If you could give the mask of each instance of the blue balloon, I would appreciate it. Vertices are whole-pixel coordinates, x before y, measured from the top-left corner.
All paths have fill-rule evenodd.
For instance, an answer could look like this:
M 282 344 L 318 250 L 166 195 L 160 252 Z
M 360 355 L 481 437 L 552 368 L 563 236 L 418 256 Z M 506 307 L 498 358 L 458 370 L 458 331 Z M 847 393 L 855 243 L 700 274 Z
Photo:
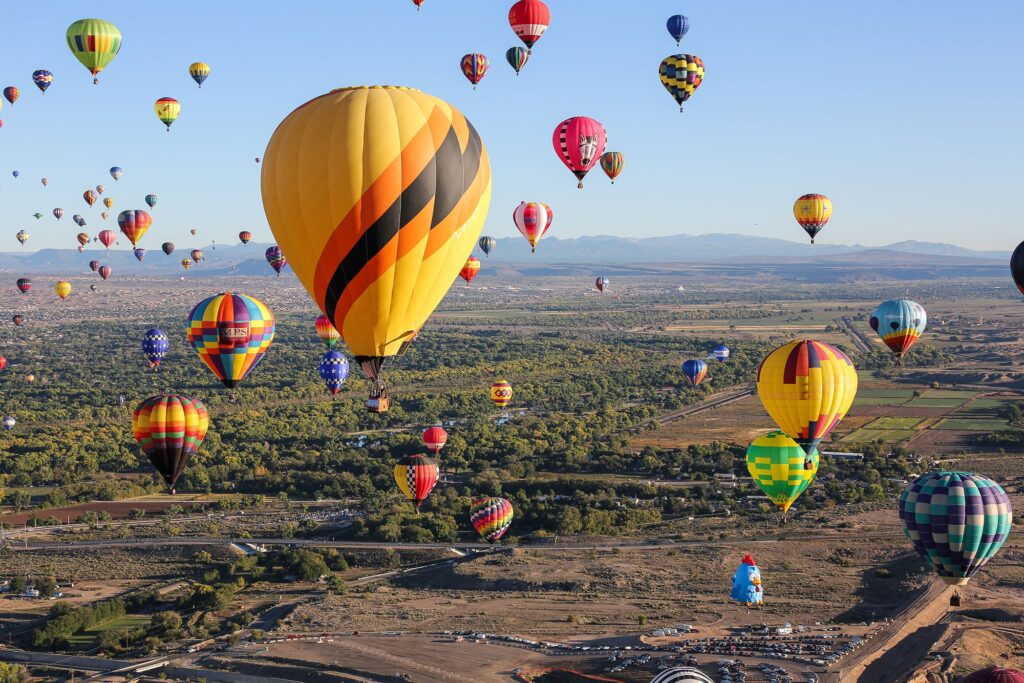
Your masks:
M 20 172 L 16 170 L 12 171 L 13 178 L 17 178 L 20 176 Z
M 730 350 L 727 346 L 719 344 L 714 347 L 712 355 L 718 360 L 724 362 L 729 358 L 730 354 Z
M 743 559 L 733 576 L 732 587 L 729 598 L 748 605 L 759 604 L 763 602 L 763 590 L 760 572 L 751 555 L 747 554 Z
M 330 350 L 324 354 L 319 364 L 319 373 L 329 392 L 333 395 L 337 394 L 341 389 L 348 377 L 350 369 L 348 360 L 340 351 Z
M 689 29 L 689 21 L 687 17 L 682 15 L 672 15 L 667 21 L 666 26 L 669 33 L 676 41 L 678 45 Z
M 169 339 L 165 333 L 159 328 L 152 328 L 145 333 L 142 342 L 142 350 L 144 354 L 150 362 L 150 366 L 156 368 L 167 353 L 169 349 Z
M 707 365 L 705 361 L 701 360 L 695 360 L 691 359 L 684 362 L 682 368 L 684 375 L 691 385 L 696 386 L 700 384 L 707 374 Z

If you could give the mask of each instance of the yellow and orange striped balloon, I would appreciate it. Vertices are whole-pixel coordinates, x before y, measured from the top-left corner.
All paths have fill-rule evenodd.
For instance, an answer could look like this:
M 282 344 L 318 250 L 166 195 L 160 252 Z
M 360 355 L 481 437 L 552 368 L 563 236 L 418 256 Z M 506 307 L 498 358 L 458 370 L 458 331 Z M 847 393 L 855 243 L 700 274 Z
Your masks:
M 512 386 L 507 380 L 499 380 L 491 385 L 490 392 L 490 397 L 493 403 L 499 407 L 506 407 L 511 403 L 513 394 L 512 390 Z
M 442 100 L 413 89 L 387 86 L 363 86 L 339 89 L 313 99 L 292 112 L 276 129 L 262 159 L 262 194 L 265 212 L 275 237 L 302 283 L 337 329 L 369 378 L 376 379 L 385 359 L 395 355 L 416 334 L 453 283 L 473 249 L 483 227 L 492 191 L 488 155 L 477 131 L 459 111 Z

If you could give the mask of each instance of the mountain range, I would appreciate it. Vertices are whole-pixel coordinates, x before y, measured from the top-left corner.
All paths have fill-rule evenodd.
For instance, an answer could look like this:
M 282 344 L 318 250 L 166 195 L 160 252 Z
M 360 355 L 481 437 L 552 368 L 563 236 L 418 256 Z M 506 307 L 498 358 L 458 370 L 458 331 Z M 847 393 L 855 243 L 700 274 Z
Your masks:
M 476 250 L 486 268 L 521 270 L 540 264 L 581 265 L 661 263 L 696 264 L 786 263 L 860 266 L 926 265 L 988 267 L 1008 263 L 1009 252 L 976 250 L 944 243 L 904 241 L 878 247 L 821 243 L 814 245 L 775 238 L 718 233 L 714 234 L 635 238 L 608 236 L 590 236 L 568 239 L 550 236 L 540 242 L 534 254 L 521 236 L 498 238 L 496 247 L 487 258 Z M 190 248 L 180 248 L 168 257 L 159 249 L 149 249 L 143 262 L 139 263 L 131 251 L 123 249 L 106 250 L 91 244 L 83 254 L 74 249 L 47 249 L 26 253 L 10 252 L 0 253 L 0 272 L 74 275 L 88 272 L 88 262 L 93 259 L 110 266 L 119 274 L 177 275 L 182 272 L 181 259 L 189 256 Z M 205 261 L 191 272 L 197 275 L 274 275 L 262 257 L 269 244 L 203 246 Z

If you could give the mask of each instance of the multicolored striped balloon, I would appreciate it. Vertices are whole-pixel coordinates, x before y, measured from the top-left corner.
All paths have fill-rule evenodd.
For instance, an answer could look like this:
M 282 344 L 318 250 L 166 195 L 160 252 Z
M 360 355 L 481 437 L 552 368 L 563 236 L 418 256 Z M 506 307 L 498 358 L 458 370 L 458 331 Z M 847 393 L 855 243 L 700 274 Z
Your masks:
M 554 130 L 552 140 L 554 150 L 565 165 L 579 179 L 578 188 L 583 189 L 583 178 L 598 162 L 604 151 L 607 143 L 607 134 L 603 125 L 594 119 L 584 116 L 575 116 L 561 122 Z
M 33 72 L 32 77 L 34 83 L 41 92 L 41 93 L 45 94 L 45 92 L 52 83 L 53 79 L 53 74 L 47 70 L 37 70 Z
M 901 495 L 899 503 L 899 518 L 905 534 L 921 557 L 931 564 L 947 585 L 964 585 L 997 553 L 1009 534 L 1012 520 L 1012 507 L 1006 492 L 993 480 L 973 473 L 943 471 L 923 474 L 910 483 Z
M 664 58 L 659 67 L 659 76 L 663 85 L 680 107 L 680 112 L 684 111 L 683 105 L 692 95 L 700 85 L 705 73 L 705 65 L 701 58 L 695 55 L 683 54 L 677 54 Z
M 433 489 L 438 479 L 439 469 L 435 461 L 422 454 L 404 456 L 394 467 L 394 478 L 399 488 L 410 502 L 418 509 Z
M 278 276 L 280 276 L 281 271 L 287 263 L 287 260 L 282 251 L 278 245 L 273 245 L 266 250 L 265 257 L 270 266 L 274 269 Z
M 318 337 L 324 342 L 328 349 L 332 349 L 337 343 L 341 336 L 331 323 L 330 319 L 325 314 L 320 314 L 315 321 L 315 329 Z
M 142 450 L 162 477 L 171 491 L 191 459 L 197 452 L 207 432 L 209 425 L 209 415 L 202 402 L 185 396 L 164 394 L 147 398 L 138 405 L 133 414 L 133 429 L 134 435 Z
M 794 203 L 793 212 L 798 223 L 811 238 L 811 244 L 814 244 L 816 235 L 822 230 L 831 218 L 833 208 L 831 200 L 827 196 L 820 194 L 813 193 L 800 196 Z
M 528 60 L 529 56 L 529 52 L 526 48 L 518 47 L 511 47 L 506 52 L 506 60 L 515 71 L 517 76 Z
M 822 342 L 810 340 L 797 340 L 777 348 L 762 361 L 757 373 L 757 393 L 766 410 L 782 431 L 792 438 L 809 454 L 813 452 L 824 437 L 828 435 L 845 416 L 854 400 L 858 384 L 856 369 L 850 359 L 840 350 Z
M 482 252 L 489 256 L 489 254 L 496 246 L 496 241 L 493 237 L 487 236 L 483 236 L 478 240 L 478 245 Z
M 154 104 L 154 109 L 157 116 L 161 122 L 165 124 L 167 130 L 169 133 L 170 127 L 180 114 L 181 108 L 179 101 L 172 97 L 161 97 Z
M 117 221 L 122 233 L 127 237 L 134 247 L 148 230 L 152 223 L 152 219 L 148 212 L 141 210 L 127 210 L 121 212 L 118 216 Z
M 498 541 L 508 530 L 513 518 L 513 507 L 508 500 L 498 497 L 486 497 L 473 500 L 470 512 L 470 520 L 475 530 L 486 540 L 491 543 Z
M 118 28 L 112 23 L 99 19 L 80 19 L 70 25 L 66 32 L 66 40 L 69 48 L 81 64 L 87 68 L 94 77 L 93 83 L 98 84 L 98 75 L 114 58 L 118 53 L 121 47 L 122 36 Z
M 243 294 L 225 292 L 209 298 L 199 303 L 189 314 L 187 336 L 200 358 L 217 378 L 228 388 L 234 388 L 258 363 L 273 341 L 275 329 L 275 319 L 269 308 L 257 299 Z
M 603 154 L 600 159 L 601 168 L 609 178 L 612 184 L 614 184 L 615 179 L 620 175 L 624 167 L 624 157 L 623 153 L 611 151 Z
M 20 91 L 18 87 L 12 86 L 8 86 L 3 89 L 3 95 L 10 103 L 13 106 L 20 96 Z
M 319 363 L 318 368 L 321 379 L 323 380 L 327 389 L 332 396 L 338 394 L 341 390 L 350 372 L 349 362 L 345 356 L 340 351 L 334 350 L 328 350 L 322 357 Z
M 707 363 L 703 360 L 695 359 L 685 360 L 682 366 L 683 375 L 692 386 L 697 386 L 703 381 L 707 374 L 708 368 Z
M 460 61 L 460 67 L 465 77 L 473 84 L 473 88 L 476 89 L 476 85 L 481 81 L 486 74 L 489 68 L 489 59 L 483 53 L 470 53 L 463 56 Z
M 798 497 L 803 493 L 813 480 L 819 468 L 819 455 L 815 449 L 809 457 L 799 445 L 783 432 L 773 431 L 756 439 L 746 450 L 746 461 L 748 472 L 758 486 L 783 512 L 784 521 L 789 509 Z
M 165 333 L 159 328 L 151 328 L 143 335 L 141 346 L 144 354 L 149 362 L 150 368 L 157 368 L 169 350 L 169 339 Z
M 16 285 L 19 291 L 23 293 L 27 293 L 31 290 L 32 286 L 32 282 L 30 278 L 23 277 L 16 280 Z
M 884 301 L 877 307 L 869 321 L 870 327 L 879 334 L 883 341 L 894 353 L 899 361 L 908 350 L 919 340 L 927 325 L 927 313 L 919 303 L 905 299 Z
M 513 221 L 519 231 L 527 240 L 531 246 L 531 252 L 535 252 L 536 246 L 550 227 L 553 219 L 553 213 L 550 207 L 546 204 L 538 202 L 523 202 L 513 211 Z

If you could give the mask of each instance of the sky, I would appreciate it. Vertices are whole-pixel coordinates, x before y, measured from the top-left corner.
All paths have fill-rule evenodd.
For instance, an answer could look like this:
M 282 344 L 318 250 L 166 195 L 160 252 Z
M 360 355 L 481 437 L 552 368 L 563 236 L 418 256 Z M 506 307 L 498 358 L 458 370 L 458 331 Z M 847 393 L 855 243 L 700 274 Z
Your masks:
M 0 86 L 19 86 L 22 98 L 0 111 L 0 252 L 76 246 L 72 213 L 84 215 L 90 234 L 115 224 L 117 211 L 143 207 L 146 193 L 159 196 L 147 245 L 236 242 L 239 229 L 251 230 L 259 243 L 273 241 L 261 205 L 257 163 L 275 126 L 296 106 L 334 88 L 363 83 L 413 86 L 454 104 L 475 124 L 491 156 L 494 193 L 485 233 L 500 237 L 517 235 L 510 215 L 521 200 L 544 201 L 555 209 L 551 234 L 566 238 L 588 235 L 652 236 L 726 232 L 803 240 L 791 213 L 794 198 L 815 191 L 832 197 L 835 214 L 818 241 L 875 246 L 907 239 L 944 242 L 981 249 L 1012 249 L 1024 235 L 1016 197 L 1024 177 L 1024 82 L 1020 75 L 1024 3 L 1012 0 L 971 3 L 878 0 L 862 2 L 719 0 L 548 0 L 552 23 L 518 78 L 503 58 L 507 48 L 521 44 L 507 25 L 508 0 L 427 0 L 419 13 L 409 0 L 174 2 L 65 0 L 43 3 L 6 3 L 0 54 Z M 596 167 L 580 190 L 551 147 L 551 133 L 560 121 L 572 115 L 592 116 L 608 129 L 609 149 L 625 154 L 625 170 L 613 186 Z M 114 22 L 123 34 L 123 48 L 96 85 L 65 45 L 69 23 L 89 16 Z M 661 59 L 678 52 L 697 54 L 706 63 L 706 78 L 681 115 L 656 73 Z M 458 67 L 466 52 L 484 52 L 491 60 L 490 71 L 475 92 Z M 153 102 L 164 95 L 181 100 L 182 114 L 168 134 L 153 112 Z M 109 221 L 100 220 L 101 207 L 87 208 L 81 193 L 101 183 L 116 203 Z M 689 16 L 691 28 L 679 49 L 665 29 L 665 19 L 676 12 Z M 188 76 L 187 66 L 197 60 L 208 62 L 213 72 L 200 90 Z M 55 81 L 43 97 L 31 82 L 31 73 L 40 67 L 54 72 Z M 23 227 L 33 235 L 24 249 L 13 237 Z M 126 172 L 117 183 L 107 173 L 115 164 Z M 55 206 L 67 212 L 59 223 L 50 214 Z

